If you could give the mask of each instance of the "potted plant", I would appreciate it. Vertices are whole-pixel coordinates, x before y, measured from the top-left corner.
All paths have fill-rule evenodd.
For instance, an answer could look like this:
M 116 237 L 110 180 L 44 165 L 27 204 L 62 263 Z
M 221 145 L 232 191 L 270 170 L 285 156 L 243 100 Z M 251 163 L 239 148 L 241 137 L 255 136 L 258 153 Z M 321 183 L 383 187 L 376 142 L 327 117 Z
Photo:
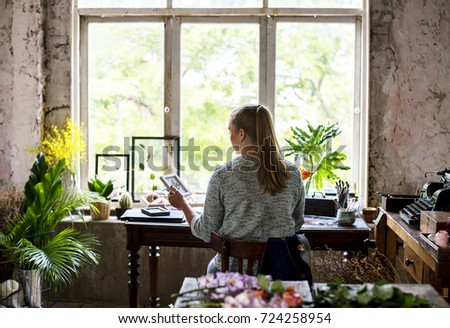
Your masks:
M 37 277 L 37 279 L 28 279 L 27 284 L 33 280 L 38 286 L 30 286 L 23 283 L 24 288 L 29 287 L 29 289 L 38 293 L 27 294 L 36 298 L 26 300 L 30 306 L 40 306 L 40 281 L 55 291 L 69 284 L 72 278 L 78 275 L 87 268 L 89 264 L 98 264 L 99 254 L 96 248 L 98 241 L 94 236 L 77 231 L 74 227 L 66 228 L 56 233 L 57 227 L 61 220 L 75 213 L 83 217 L 79 209 L 94 200 L 90 193 L 83 193 L 64 190 L 62 178 L 66 166 L 64 158 L 51 168 L 47 163 L 43 154 L 39 152 L 31 169 L 29 179 L 25 186 L 25 210 L 23 214 L 19 214 L 10 219 L 6 225 L 4 232 L 0 232 L 0 244 L 4 257 L 27 277 Z
M 294 153 L 296 162 L 300 158 L 302 161 L 300 169 L 302 172 L 302 178 L 306 180 L 305 191 L 307 195 L 312 184 L 317 191 L 323 189 L 323 180 L 327 180 L 332 182 L 340 178 L 335 174 L 334 170 L 347 170 L 351 168 L 342 163 L 346 159 L 346 155 L 338 149 L 333 151 L 328 146 L 328 142 L 340 134 L 341 132 L 337 124 L 320 125 L 313 127 L 308 120 L 307 125 L 307 129 L 302 129 L 298 127 L 291 127 L 292 135 L 292 139 L 285 139 L 291 147 L 291 151 L 286 154 L 288 156 Z
M 125 212 L 126 211 L 132 207 L 132 197 L 130 193 L 125 191 L 120 196 L 118 201 L 119 207 L 116 207 L 116 215 L 118 219 L 121 219 L 121 217 Z
M 101 181 L 97 176 L 88 181 L 88 190 L 100 196 L 100 199 L 97 201 L 92 203 L 91 209 L 90 213 L 93 220 L 105 220 L 109 218 L 110 212 L 110 204 L 109 197 L 114 189 L 113 182 L 110 178 L 106 183 Z

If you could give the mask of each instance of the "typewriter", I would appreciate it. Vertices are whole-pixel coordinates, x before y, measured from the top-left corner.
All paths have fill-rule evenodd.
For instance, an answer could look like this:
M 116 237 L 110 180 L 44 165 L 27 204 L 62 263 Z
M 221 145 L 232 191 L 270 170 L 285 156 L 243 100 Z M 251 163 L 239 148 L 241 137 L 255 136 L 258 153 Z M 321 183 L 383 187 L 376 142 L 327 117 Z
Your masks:
M 450 211 L 450 167 L 435 173 L 441 177 L 439 182 L 431 181 L 426 182 L 419 193 L 419 198 L 399 211 L 400 217 L 407 223 L 416 227 L 419 227 L 420 223 L 420 211 Z

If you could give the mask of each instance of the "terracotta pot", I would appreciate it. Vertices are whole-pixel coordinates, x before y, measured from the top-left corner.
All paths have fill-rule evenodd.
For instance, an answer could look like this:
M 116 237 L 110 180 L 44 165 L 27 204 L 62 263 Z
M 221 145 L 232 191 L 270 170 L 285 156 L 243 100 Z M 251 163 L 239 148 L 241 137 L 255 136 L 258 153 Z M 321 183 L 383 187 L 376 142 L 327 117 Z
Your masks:
M 97 212 L 93 209 L 90 210 L 92 220 L 106 220 L 109 218 L 110 214 L 110 203 L 108 202 L 94 202 L 93 205 L 97 208 Z

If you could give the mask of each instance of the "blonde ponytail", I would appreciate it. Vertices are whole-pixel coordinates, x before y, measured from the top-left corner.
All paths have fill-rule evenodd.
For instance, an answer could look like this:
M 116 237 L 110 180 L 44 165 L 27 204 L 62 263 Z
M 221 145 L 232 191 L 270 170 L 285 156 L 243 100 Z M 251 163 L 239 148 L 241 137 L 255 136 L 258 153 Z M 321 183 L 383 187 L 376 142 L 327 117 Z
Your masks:
M 281 154 L 279 145 L 276 138 L 272 117 L 269 110 L 265 107 L 261 105 L 247 105 L 238 108 L 233 111 L 231 115 L 230 122 L 237 130 L 244 129 L 250 137 L 257 147 L 257 156 L 260 163 L 258 171 L 258 180 L 264 191 L 274 195 L 283 191 L 287 184 L 287 180 L 291 177 Z

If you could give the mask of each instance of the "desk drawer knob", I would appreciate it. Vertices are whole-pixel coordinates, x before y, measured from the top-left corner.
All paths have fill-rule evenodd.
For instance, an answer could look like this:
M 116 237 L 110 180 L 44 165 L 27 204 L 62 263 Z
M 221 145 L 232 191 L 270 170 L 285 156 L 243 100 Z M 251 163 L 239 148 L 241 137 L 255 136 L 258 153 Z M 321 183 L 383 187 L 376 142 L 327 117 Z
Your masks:
M 408 266 L 412 265 L 414 264 L 414 260 L 407 258 L 405 260 L 405 265 Z

